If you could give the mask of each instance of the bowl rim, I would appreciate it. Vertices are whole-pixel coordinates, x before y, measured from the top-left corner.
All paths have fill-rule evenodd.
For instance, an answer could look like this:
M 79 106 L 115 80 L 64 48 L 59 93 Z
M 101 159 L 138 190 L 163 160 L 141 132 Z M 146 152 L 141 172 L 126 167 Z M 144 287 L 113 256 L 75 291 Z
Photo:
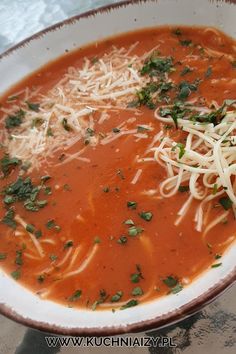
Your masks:
M 0 304 L 0 313 L 6 317 L 25 326 L 33 328 L 48 333 L 63 335 L 78 336 L 110 336 L 122 334 L 142 332 L 161 328 L 174 324 L 194 314 L 213 301 L 236 282 L 236 267 L 227 275 L 222 279 L 221 279 L 210 288 L 197 298 L 172 311 L 149 320 L 145 320 L 126 325 L 118 326 L 90 327 L 92 328 L 80 327 L 68 328 L 54 324 L 50 324 L 46 322 L 42 322 L 30 319 L 20 315 L 6 304 Z M 80 20 L 91 16 L 95 16 L 100 13 L 104 13 L 114 9 L 134 4 L 140 4 L 148 2 L 155 2 L 158 0 L 125 0 L 99 7 L 68 18 L 37 32 L 16 44 L 0 54 L 0 61 L 10 55 L 17 50 L 23 47 L 32 41 L 50 32 L 57 30 Z M 216 2 L 222 2 L 236 4 L 236 0 L 216 0 Z

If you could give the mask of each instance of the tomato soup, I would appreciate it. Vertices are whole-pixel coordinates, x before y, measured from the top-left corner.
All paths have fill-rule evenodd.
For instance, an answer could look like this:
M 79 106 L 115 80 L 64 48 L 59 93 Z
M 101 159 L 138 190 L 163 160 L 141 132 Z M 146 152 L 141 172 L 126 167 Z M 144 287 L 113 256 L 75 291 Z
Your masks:
M 236 147 L 235 131 L 236 65 L 235 41 L 214 28 L 163 27 L 121 35 L 68 53 L 34 73 L 15 86 L 1 98 L 0 165 L 1 169 L 0 242 L 0 265 L 7 274 L 42 298 L 59 302 L 66 306 L 76 306 L 92 310 L 107 309 L 125 309 L 164 295 L 181 297 L 181 291 L 206 269 L 225 266 L 221 256 L 227 247 L 235 238 L 236 183 L 235 179 Z

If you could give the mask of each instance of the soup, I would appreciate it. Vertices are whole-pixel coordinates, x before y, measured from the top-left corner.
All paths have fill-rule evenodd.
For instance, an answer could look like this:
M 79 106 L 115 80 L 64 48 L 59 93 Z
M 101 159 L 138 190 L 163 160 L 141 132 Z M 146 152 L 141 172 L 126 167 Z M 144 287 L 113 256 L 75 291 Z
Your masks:
M 236 70 L 235 41 L 214 28 L 162 27 L 123 35 L 90 45 L 64 56 L 42 68 L 15 86 L 1 98 L 0 165 L 1 169 L 0 246 L 0 265 L 7 274 L 42 298 L 59 302 L 64 305 L 86 308 L 91 310 L 108 309 L 112 310 L 125 309 L 164 295 L 181 297 L 181 291 L 206 269 L 225 266 L 221 256 L 227 247 L 235 238 L 236 186 L 235 171 L 236 155 L 235 122 Z

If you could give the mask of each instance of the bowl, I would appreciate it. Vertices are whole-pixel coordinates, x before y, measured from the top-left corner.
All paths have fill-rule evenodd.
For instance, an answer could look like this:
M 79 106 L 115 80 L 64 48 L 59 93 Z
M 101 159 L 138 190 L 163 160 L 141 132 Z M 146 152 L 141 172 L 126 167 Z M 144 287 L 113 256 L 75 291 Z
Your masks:
M 201 25 L 214 26 L 222 30 L 229 35 L 236 38 L 236 29 L 235 25 L 236 13 L 236 1 L 180 0 L 149 0 L 145 1 L 131 0 L 108 6 L 76 16 L 46 29 L 21 42 L 1 55 L 0 62 L 1 79 L 0 84 L 0 93 L 2 93 L 15 83 L 40 67 L 69 51 L 89 43 L 124 32 L 134 31 L 138 29 L 164 25 Z M 0 270 L 0 312 L 6 316 L 23 324 L 48 332 L 71 335 L 111 335 L 132 332 L 136 332 L 168 325 L 189 316 L 211 301 L 236 281 L 236 244 L 233 244 L 225 253 L 222 259 L 224 267 L 207 270 L 197 278 L 179 294 L 166 296 L 124 311 L 111 312 L 107 310 L 96 312 L 66 307 L 54 302 L 41 299 L 6 275 L 3 270 Z

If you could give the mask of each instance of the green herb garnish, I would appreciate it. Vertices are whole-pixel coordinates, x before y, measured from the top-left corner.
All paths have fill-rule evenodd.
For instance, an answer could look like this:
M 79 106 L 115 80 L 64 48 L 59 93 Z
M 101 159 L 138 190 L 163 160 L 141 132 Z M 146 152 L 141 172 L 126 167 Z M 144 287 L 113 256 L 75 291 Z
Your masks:
M 68 299 L 68 301 L 73 302 L 77 301 L 81 296 L 82 294 L 82 290 L 76 290 Z
M 3 260 L 5 260 L 7 256 L 7 254 L 5 253 L 0 253 L 0 261 Z
M 140 234 L 144 231 L 143 228 L 136 226 L 131 226 L 128 230 L 129 237 L 130 236 L 134 237 Z
M 189 191 L 189 186 L 187 185 L 180 185 L 178 189 L 178 191 L 182 193 L 185 192 Z
M 172 276 L 168 276 L 167 278 L 163 279 L 164 284 L 168 286 L 170 288 L 170 292 L 174 294 L 175 294 L 181 291 L 183 288 L 182 284 L 178 281 L 178 279 Z
M 132 291 L 132 295 L 134 296 L 138 296 L 143 295 L 143 289 L 142 291 L 141 287 L 135 287 Z
M 117 241 L 117 243 L 122 244 L 128 243 L 127 242 L 127 237 L 125 236 L 121 236 Z
M 229 197 L 223 197 L 219 199 L 219 202 L 222 207 L 226 210 L 229 210 L 232 206 L 233 203 Z
M 33 234 L 35 231 L 35 226 L 31 224 L 27 224 L 26 227 L 26 231 L 28 231 L 28 232 Z
M 2 223 L 3 223 L 12 228 L 15 229 L 17 224 L 16 223 L 15 219 L 14 221 L 15 213 L 13 209 L 9 209 L 6 213 L 4 217 L 2 219 Z
M 138 305 L 138 300 L 133 299 L 127 302 L 127 303 L 122 306 L 121 306 L 120 310 L 123 310 L 128 308 L 133 307 L 137 305 Z
M 177 97 L 181 100 L 185 100 L 189 97 L 192 92 L 197 91 L 197 83 L 192 84 L 186 81 L 183 81 L 179 84 L 178 88 L 179 92 Z
M 140 265 L 137 264 L 136 267 L 137 272 L 136 273 L 132 273 L 130 276 L 130 279 L 132 283 L 137 283 L 141 280 L 139 279 L 143 279 L 143 276 L 141 270 Z
M 219 254 L 215 254 L 215 258 L 216 260 L 221 258 L 222 256 Z
M 175 277 L 171 276 L 166 277 L 168 278 L 163 279 L 164 284 L 171 288 L 176 286 L 178 283 L 178 281 Z
M 42 274 L 38 276 L 37 279 L 39 283 L 43 283 L 45 279 L 45 275 L 43 274 Z
M 11 157 L 7 154 L 6 153 L 2 159 L 0 159 L 0 168 L 4 176 L 4 177 L 9 175 L 12 169 L 13 169 L 21 164 L 21 160 L 20 160 L 17 158 L 9 158 Z
M 97 244 L 101 243 L 101 239 L 97 236 L 96 238 L 95 236 L 94 243 Z
M 120 129 L 115 127 L 116 128 L 114 128 L 111 130 L 115 133 L 120 133 Z
M 186 40 L 181 40 L 179 41 L 182 46 L 187 47 L 192 46 L 192 40 L 184 39 Z
M 128 201 L 127 203 L 127 207 L 130 209 L 136 209 L 137 207 L 137 202 L 132 201 Z
M 11 273 L 11 275 L 15 280 L 18 280 L 21 276 L 21 272 L 19 269 L 14 271 Z
M 10 115 L 6 118 L 5 122 L 5 126 L 7 129 L 11 129 L 20 126 L 22 122 L 24 117 L 25 117 L 25 112 L 21 109 L 14 114 L 15 115 Z
M 74 241 L 70 240 L 66 242 L 64 246 L 64 250 L 69 248 L 73 246 L 73 242 Z
M 100 289 L 99 295 L 100 295 L 98 300 L 97 300 L 93 303 L 92 308 L 93 311 L 97 309 L 95 308 L 100 304 L 104 302 L 106 301 L 104 300 L 106 300 L 108 296 L 105 290 L 103 288 L 101 291 Z
M 67 119 L 65 118 L 63 118 L 62 121 L 62 125 L 65 130 L 69 132 L 73 130 L 72 128 L 68 123 Z
M 54 230 L 59 231 L 61 230 L 60 226 L 57 225 L 54 219 L 51 219 L 47 221 L 46 226 L 49 230 L 56 229 Z
M 189 66 L 185 66 L 182 71 L 181 70 L 180 76 L 184 76 L 192 71 L 192 70 Z
M 210 67 L 209 66 L 205 74 L 205 78 L 209 78 L 212 74 L 212 68 Z
M 151 221 L 151 220 L 153 216 L 152 212 L 143 212 L 145 211 L 142 212 L 139 214 L 141 218 L 145 220 L 146 221 Z
M 39 108 L 41 106 L 37 103 L 34 103 L 27 101 L 26 102 L 26 103 L 29 109 L 36 112 L 39 112 Z
M 117 291 L 117 293 L 111 297 L 111 302 L 116 302 L 120 301 L 121 297 L 123 296 L 123 292 L 121 291 Z
M 217 268 L 223 264 L 221 263 L 217 263 L 215 264 L 214 264 L 210 267 L 213 268 Z
M 127 225 L 131 225 L 131 226 L 135 225 L 132 219 L 128 219 L 124 221 L 124 224 Z
M 161 74 L 168 73 L 173 70 L 173 59 L 170 57 L 160 57 L 157 52 L 154 52 L 149 59 L 147 59 L 144 65 L 141 70 L 141 75 L 143 75 L 147 74 L 151 77 L 153 76 L 157 76 Z
M 58 258 L 56 255 L 52 254 L 49 256 L 49 257 L 51 261 L 56 261 Z

